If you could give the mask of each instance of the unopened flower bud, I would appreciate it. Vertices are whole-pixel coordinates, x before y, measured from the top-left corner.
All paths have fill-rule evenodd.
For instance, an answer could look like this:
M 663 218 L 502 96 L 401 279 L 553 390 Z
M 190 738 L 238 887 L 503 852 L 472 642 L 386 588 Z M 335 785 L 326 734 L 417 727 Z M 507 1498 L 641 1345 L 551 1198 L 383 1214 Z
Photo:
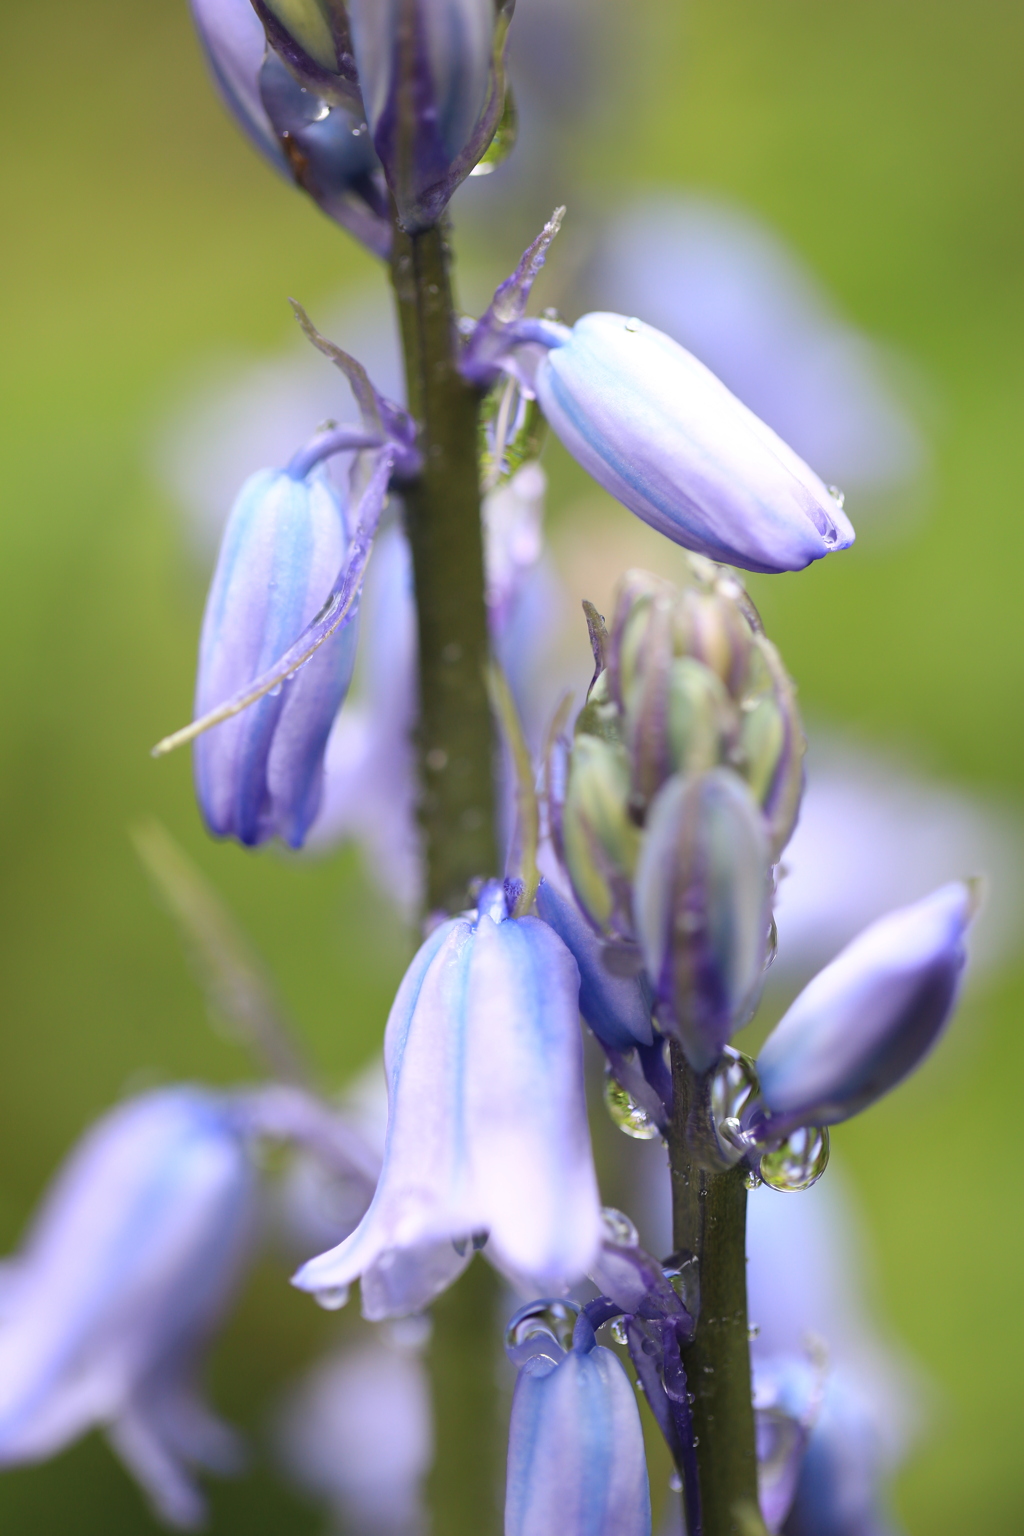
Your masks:
M 535 390 L 548 422 L 570 452 L 599 483 L 639 517 L 678 544 L 716 560 L 767 573 L 798 569 L 853 542 L 854 532 L 844 512 L 817 475 L 706 368 L 675 341 L 640 321 L 606 313 L 587 314 L 546 352 L 536 371 Z
M 634 908 L 638 937 L 657 1000 L 659 1022 L 679 1039 L 694 1070 L 702 1074 L 713 1068 L 732 1033 L 745 1021 L 760 991 L 770 919 L 769 844 L 763 817 L 742 779 L 730 769 L 716 768 L 707 774 L 669 779 L 650 806 L 635 879 Z
M 630 764 L 624 746 L 585 732 L 578 732 L 573 745 L 562 822 L 562 837 L 566 864 L 578 899 L 595 926 L 604 931 L 629 936 L 629 891 L 641 834 L 630 817 Z
M 935 1042 L 953 1010 L 965 961 L 963 938 L 976 904 L 971 885 L 954 881 L 916 903 L 888 914 L 868 927 L 806 986 L 767 1040 L 757 1060 L 762 1102 L 771 1116 L 762 1131 L 784 1137 L 795 1126 L 833 1124 L 853 1116 L 889 1090 L 916 1067 Z
M 434 225 L 454 191 L 485 153 L 501 118 L 506 94 L 502 59 L 511 5 L 496 5 L 494 0 L 350 0 L 351 34 L 365 108 L 376 148 L 396 202 L 400 221 L 407 230 L 414 231 Z
M 203 716 L 273 665 L 301 635 L 331 592 L 348 550 L 342 510 L 336 493 L 320 470 L 301 480 L 284 471 L 263 470 L 250 477 L 240 492 L 227 525 L 204 616 L 196 690 L 196 716 Z M 276 835 L 295 847 L 300 846 L 319 809 L 326 739 L 351 681 L 358 628 L 353 617 L 324 643 L 296 675 L 243 712 L 216 725 L 194 743 L 196 791 L 206 824 L 213 833 L 254 846 Z

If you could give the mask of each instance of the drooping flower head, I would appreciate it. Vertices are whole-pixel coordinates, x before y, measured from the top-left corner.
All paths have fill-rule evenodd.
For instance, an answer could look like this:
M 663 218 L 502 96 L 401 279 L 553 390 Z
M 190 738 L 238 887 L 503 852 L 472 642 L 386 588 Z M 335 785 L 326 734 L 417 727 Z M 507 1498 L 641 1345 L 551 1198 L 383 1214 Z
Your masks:
M 554 931 L 536 917 L 515 918 L 506 890 L 494 883 L 484 886 L 477 911 L 441 924 L 427 939 L 401 983 L 384 1035 L 389 1107 L 383 1170 L 372 1205 L 356 1231 L 339 1246 L 304 1265 L 294 1279 L 300 1289 L 337 1295 L 361 1275 L 363 1313 L 372 1318 L 419 1310 L 468 1263 L 471 1239 L 487 1240 L 489 1256 L 510 1275 L 548 1288 L 569 1285 L 586 1272 L 599 1241 L 599 1208 L 586 1119 L 578 1012 L 579 975 L 574 960 Z
M 57 1176 L 19 1254 L 5 1267 L 3 1312 L 0 1318 L 0 1466 L 47 1458 L 95 1425 L 104 1425 L 117 1452 L 140 1481 L 165 1521 L 188 1529 L 201 1522 L 204 1505 L 193 1476 L 196 1466 L 229 1472 L 236 1467 L 239 1451 L 233 1434 L 213 1416 L 203 1400 L 198 1378 L 206 1343 L 234 1291 L 251 1239 L 256 1185 L 240 1122 L 229 1101 L 198 1089 L 174 1088 L 149 1093 L 114 1110 L 87 1133 Z
M 521 1309 L 509 1324 L 505 1340 L 508 1353 L 519 1369 L 511 1415 L 505 1513 L 505 1536 L 649 1536 L 651 1526 L 650 1497 L 641 1425 L 634 1390 L 615 1353 L 598 1345 L 589 1316 L 571 1303 L 540 1301 Z

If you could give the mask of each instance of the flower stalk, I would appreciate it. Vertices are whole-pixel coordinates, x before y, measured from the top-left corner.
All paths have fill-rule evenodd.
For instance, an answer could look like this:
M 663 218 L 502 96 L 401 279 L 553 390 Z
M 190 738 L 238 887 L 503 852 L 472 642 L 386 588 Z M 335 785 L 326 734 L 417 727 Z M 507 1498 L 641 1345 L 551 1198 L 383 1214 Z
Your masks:
M 759 1509 L 747 1307 L 745 1237 L 747 1191 L 745 1162 L 725 1172 L 704 1168 L 694 1150 L 693 1125 L 704 1110 L 702 1082 L 687 1061 L 681 1046 L 672 1040 L 673 1109 L 668 1138 L 673 1204 L 673 1242 L 677 1255 L 697 1257 L 701 1302 L 695 1336 L 682 1353 L 692 1404 L 702 1520 L 702 1536 L 766 1536 Z
M 391 269 L 405 363 L 409 411 L 420 426 L 421 473 L 403 487 L 405 524 L 412 552 L 418 620 L 420 713 L 417 743 L 421 785 L 420 820 L 426 876 L 426 911 L 455 912 L 467 906 L 470 881 L 498 874 L 493 780 L 494 736 L 486 679 L 489 657 L 477 441 L 480 393 L 463 379 L 456 366 L 457 333 L 450 278 L 450 253 L 442 225 L 409 235 L 395 222 Z M 456 1289 L 434 1309 L 434 1337 L 430 1355 L 436 1430 L 435 1458 L 428 1491 L 434 1528 L 441 1531 L 475 1530 L 481 1536 L 496 1536 L 500 1528 L 500 1439 L 494 1406 L 495 1346 L 499 1283 L 493 1269 L 478 1260 Z
M 493 734 L 486 684 L 488 642 L 477 452 L 478 391 L 463 380 L 456 366 L 457 325 L 451 294 L 449 250 L 442 225 L 409 236 L 396 223 L 391 269 L 405 360 L 409 410 L 421 428 L 422 472 L 404 488 L 406 527 L 412 551 L 418 616 L 420 707 L 418 746 L 422 789 L 420 819 L 427 870 L 427 911 L 454 912 L 466 906 L 469 881 L 498 873 L 494 831 Z

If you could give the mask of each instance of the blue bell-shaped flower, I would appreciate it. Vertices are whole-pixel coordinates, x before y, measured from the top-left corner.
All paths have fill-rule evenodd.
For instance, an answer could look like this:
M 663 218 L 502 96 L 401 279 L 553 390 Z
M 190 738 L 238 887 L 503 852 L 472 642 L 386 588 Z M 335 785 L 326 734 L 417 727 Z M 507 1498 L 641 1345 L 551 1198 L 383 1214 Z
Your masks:
M 293 1282 L 305 1291 L 338 1296 L 361 1275 L 363 1313 L 372 1318 L 419 1310 L 453 1279 L 468 1259 L 469 1239 L 487 1237 L 488 1254 L 504 1272 L 547 1289 L 570 1284 L 585 1275 L 600 1242 L 600 1210 L 586 1115 L 578 1008 L 579 977 L 575 961 L 555 932 L 536 917 L 512 918 L 502 886 L 485 886 L 477 912 L 450 920 L 435 929 L 413 960 L 392 1007 L 384 1038 L 389 1122 L 382 1173 L 373 1202 L 357 1230 L 341 1244 L 304 1265 Z
M 714 560 L 761 572 L 796 570 L 853 542 L 854 532 L 841 507 L 815 473 L 702 364 L 675 341 L 640 321 L 605 312 L 584 315 L 569 332 L 548 327 L 548 347 L 535 370 L 535 389 L 544 415 L 567 449 L 602 486 L 648 524 L 678 544 Z
M 495 0 L 349 0 L 352 42 L 367 119 L 404 228 L 413 231 L 434 225 L 455 189 L 485 153 L 501 118 L 505 92 L 502 61 L 511 3 L 495 4 Z
M 510 1426 L 504 1536 L 651 1536 L 651 1506 L 642 1430 L 634 1390 L 619 1360 L 610 1350 L 597 1346 L 591 1322 L 571 1303 L 540 1301 L 524 1308 L 510 1321 L 505 1345 L 513 1361 L 521 1367 L 514 1394 Z
M 325 603 L 344 563 L 349 543 L 339 496 L 321 469 L 299 479 L 286 471 L 261 470 L 245 483 L 230 514 L 207 603 L 201 638 L 195 704 L 196 717 L 204 715 L 270 668 L 295 642 Z M 197 738 L 194 747 L 195 789 L 209 831 L 253 846 L 277 836 L 293 847 L 300 847 L 320 805 L 325 741 L 351 681 L 358 629 L 353 614 L 281 688 Z
M 185 1087 L 158 1090 L 118 1107 L 88 1132 L 57 1176 L 19 1254 L 4 1267 L 0 1343 L 0 1467 L 36 1461 L 54 1454 L 94 1426 L 105 1425 L 112 1444 L 167 1522 L 189 1529 L 202 1522 L 204 1506 L 192 1468 L 235 1469 L 240 1454 L 233 1434 L 207 1408 L 195 1379 L 199 1357 L 234 1290 L 254 1229 L 256 1186 L 241 1124 L 226 1099 Z

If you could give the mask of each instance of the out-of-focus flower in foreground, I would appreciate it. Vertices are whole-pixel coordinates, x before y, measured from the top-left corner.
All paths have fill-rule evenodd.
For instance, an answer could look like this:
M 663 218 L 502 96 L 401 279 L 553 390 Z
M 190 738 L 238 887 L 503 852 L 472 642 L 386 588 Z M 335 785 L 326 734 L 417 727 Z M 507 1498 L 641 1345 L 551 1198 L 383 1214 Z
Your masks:
M 373 1319 L 420 1310 L 468 1261 L 471 1242 L 487 1240 L 489 1256 L 511 1276 L 545 1290 L 571 1283 L 585 1275 L 599 1241 L 599 1208 L 584 1101 L 576 963 L 557 935 L 536 917 L 515 918 L 506 890 L 493 882 L 482 891 L 478 911 L 441 924 L 416 955 L 395 998 L 384 1039 L 390 1110 L 383 1169 L 373 1202 L 357 1230 L 338 1247 L 305 1264 L 294 1279 L 299 1288 L 340 1300 L 351 1281 L 361 1275 L 363 1313 Z
M 57 1176 L 19 1254 L 4 1266 L 0 1337 L 0 1466 L 47 1458 L 93 1426 L 103 1425 L 120 1457 L 142 1484 L 161 1518 L 184 1529 L 201 1524 L 205 1508 L 192 1469 L 236 1470 L 240 1452 L 234 1435 L 206 1406 L 199 1383 L 203 1352 L 234 1291 L 251 1239 L 256 1188 L 239 1121 L 227 1101 L 195 1088 L 153 1091 L 112 1111 L 86 1135 Z
M 757 1135 L 785 1134 L 793 1126 L 835 1124 L 861 1111 L 904 1078 L 932 1047 L 954 1008 L 965 960 L 964 936 L 977 902 L 971 885 L 954 881 L 913 905 L 889 914 L 869 927 L 807 985 L 765 1042 L 757 1061 L 761 1098 L 770 1116 Z
M 505 97 L 503 52 L 512 3 L 490 0 L 349 0 L 352 40 L 367 119 L 404 228 L 413 231 L 435 224 L 455 189 L 486 152 L 501 119 Z
M 522 1309 L 510 1322 L 505 1341 L 509 1356 L 519 1368 L 511 1415 L 505 1519 L 505 1536 L 651 1536 L 651 1508 L 642 1430 L 634 1391 L 618 1358 L 609 1350 L 597 1345 L 591 1320 L 571 1304 L 538 1302 Z

